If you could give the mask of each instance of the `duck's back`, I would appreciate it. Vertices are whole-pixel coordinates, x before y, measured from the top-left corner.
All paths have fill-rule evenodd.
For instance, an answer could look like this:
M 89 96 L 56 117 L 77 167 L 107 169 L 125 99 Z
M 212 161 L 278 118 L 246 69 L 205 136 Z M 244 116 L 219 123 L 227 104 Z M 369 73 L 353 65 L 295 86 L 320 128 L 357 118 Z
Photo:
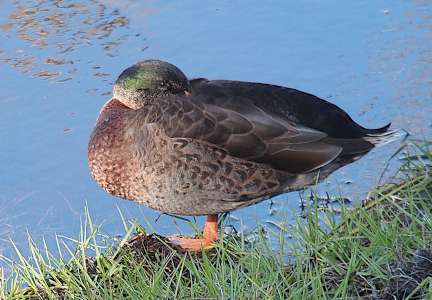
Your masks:
M 388 131 L 390 124 L 378 129 L 367 129 L 359 125 L 344 111 L 337 106 L 329 102 L 314 95 L 290 88 L 268 84 L 225 80 L 216 80 L 208 81 L 201 79 L 191 81 L 193 87 L 199 91 L 205 89 L 207 85 L 215 85 L 223 87 L 233 96 L 249 99 L 258 107 L 268 112 L 287 117 L 297 123 L 326 133 L 329 137 L 350 139 L 366 137 L 369 134 L 379 134 Z
M 190 82 L 202 102 L 236 112 L 255 122 L 255 126 L 262 121 L 267 123 L 266 130 L 260 134 L 259 129 L 255 130 L 256 134 L 266 145 L 266 149 L 261 156 L 253 158 L 256 162 L 270 163 L 276 168 L 293 173 L 301 173 L 313 170 L 325 165 L 337 157 L 354 158 L 359 158 L 375 147 L 393 141 L 397 136 L 396 131 L 388 131 L 390 124 L 378 129 L 367 129 L 354 122 L 348 114 L 335 105 L 313 95 L 289 88 L 267 84 L 222 80 L 215 80 L 197 79 Z M 273 134 L 272 131 L 277 132 L 278 128 L 275 124 L 281 125 L 286 128 L 288 133 Z

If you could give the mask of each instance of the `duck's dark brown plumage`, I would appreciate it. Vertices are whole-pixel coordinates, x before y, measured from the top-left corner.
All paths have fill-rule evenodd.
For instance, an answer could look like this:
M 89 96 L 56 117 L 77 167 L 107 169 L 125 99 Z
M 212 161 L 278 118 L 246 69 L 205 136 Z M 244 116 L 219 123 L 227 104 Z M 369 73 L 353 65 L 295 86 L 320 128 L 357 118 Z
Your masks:
M 155 60 L 137 63 L 121 74 L 114 87 L 114 97 L 103 107 L 89 141 L 88 154 L 90 169 L 95 180 L 110 194 L 168 213 L 187 215 L 205 215 L 221 213 L 241 208 L 285 192 L 300 189 L 316 182 L 318 175 L 321 180 L 338 168 L 359 158 L 375 147 L 393 140 L 397 135 L 395 131 L 388 131 L 389 125 L 378 129 L 366 129 L 357 124 L 340 108 L 315 96 L 293 89 L 265 84 L 233 81 L 197 79 L 188 81 L 182 72 L 171 64 Z

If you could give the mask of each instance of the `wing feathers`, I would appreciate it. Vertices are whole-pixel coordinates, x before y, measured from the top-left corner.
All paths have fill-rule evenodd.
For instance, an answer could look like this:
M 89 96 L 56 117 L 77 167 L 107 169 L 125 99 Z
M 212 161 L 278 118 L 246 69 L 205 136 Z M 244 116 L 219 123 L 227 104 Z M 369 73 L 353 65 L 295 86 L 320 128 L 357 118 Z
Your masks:
M 190 138 L 211 143 L 227 150 L 231 156 L 271 165 L 276 169 L 293 173 L 301 173 L 311 171 L 327 164 L 337 157 L 344 148 L 336 143 L 326 143 L 327 134 L 304 126 L 298 125 L 292 120 L 287 117 L 270 113 L 259 108 L 251 101 L 242 97 L 237 97 L 225 92 L 223 87 L 216 87 L 209 83 L 205 89 L 189 96 L 167 99 L 152 104 L 157 111 L 163 109 L 163 117 L 158 123 L 168 136 L 172 138 Z

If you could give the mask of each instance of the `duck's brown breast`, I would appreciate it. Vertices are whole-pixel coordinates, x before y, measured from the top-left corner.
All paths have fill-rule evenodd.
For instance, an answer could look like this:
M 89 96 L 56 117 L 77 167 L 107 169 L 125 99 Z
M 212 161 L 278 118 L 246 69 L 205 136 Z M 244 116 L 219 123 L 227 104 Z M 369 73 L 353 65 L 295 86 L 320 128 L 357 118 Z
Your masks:
M 128 133 L 129 119 L 132 111 L 115 99 L 112 99 L 106 103 L 102 109 L 90 138 L 88 146 L 88 157 L 90 172 L 97 183 L 109 193 L 115 196 L 125 199 L 129 198 L 130 185 L 132 184 L 133 176 L 137 168 L 135 161 L 130 159 L 132 150 L 129 141 L 131 137 Z

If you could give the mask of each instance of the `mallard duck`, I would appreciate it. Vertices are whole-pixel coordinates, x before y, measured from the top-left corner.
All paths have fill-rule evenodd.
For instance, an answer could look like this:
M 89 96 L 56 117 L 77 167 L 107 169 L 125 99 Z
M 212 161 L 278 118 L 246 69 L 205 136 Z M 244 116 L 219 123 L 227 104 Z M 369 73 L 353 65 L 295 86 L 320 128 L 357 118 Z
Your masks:
M 387 143 L 397 138 L 397 131 L 389 129 L 390 124 L 378 129 L 366 129 L 356 123 L 340 108 L 313 95 L 290 88 L 268 84 L 223 80 L 208 80 L 203 78 L 188 80 L 181 70 L 169 63 L 157 60 L 147 60 L 135 64 L 121 73 L 114 85 L 112 98 L 103 106 L 90 138 L 88 146 L 88 158 L 91 174 L 98 184 L 110 194 L 166 213 L 193 216 L 208 215 L 202 239 L 185 239 L 170 237 L 171 240 L 192 251 L 207 247 L 218 239 L 217 224 L 218 214 L 239 209 L 289 191 L 299 190 L 326 177 L 335 170 L 362 157 L 373 148 Z

